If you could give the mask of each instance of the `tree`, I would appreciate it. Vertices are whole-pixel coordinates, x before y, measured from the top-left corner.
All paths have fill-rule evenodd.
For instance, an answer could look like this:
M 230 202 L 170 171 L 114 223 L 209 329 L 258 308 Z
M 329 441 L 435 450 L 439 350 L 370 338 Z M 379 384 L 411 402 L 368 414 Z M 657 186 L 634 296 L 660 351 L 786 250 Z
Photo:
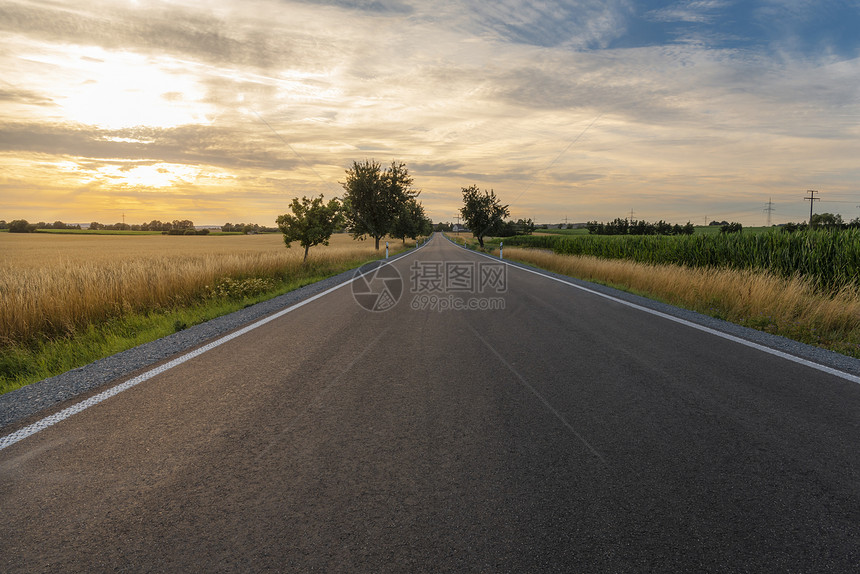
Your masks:
M 14 233 L 27 233 L 31 232 L 36 228 L 33 226 L 26 220 L 20 219 L 9 222 L 8 227 L 9 232 Z
M 432 230 L 432 221 L 426 217 L 423 206 L 413 197 L 407 200 L 401 207 L 392 227 L 391 236 L 402 239 L 405 245 L 406 238 L 415 239 L 419 236 L 424 235 L 428 235 Z
M 413 181 L 403 163 L 392 162 L 390 167 L 383 170 L 380 164 L 370 159 L 361 163 L 353 161 L 353 168 L 346 170 L 347 176 L 346 181 L 342 183 L 345 191 L 343 205 L 348 227 L 354 238 L 362 238 L 367 235 L 375 238 L 375 247 L 378 251 L 380 239 L 390 233 L 403 205 L 411 198 L 417 197 L 419 192 L 412 190 Z
M 290 206 L 292 214 L 283 214 L 276 219 L 278 227 L 283 234 L 286 247 L 290 248 L 292 242 L 298 241 L 304 249 L 304 262 L 307 258 L 309 248 L 319 244 L 328 245 L 330 237 L 340 223 L 342 218 L 340 201 L 335 198 L 324 204 L 322 193 L 320 196 L 312 199 L 305 197 L 293 199 Z
M 840 214 L 824 213 L 819 214 L 813 214 L 808 225 L 813 228 L 825 227 L 828 228 L 841 228 L 844 223 Z
M 478 240 L 480 247 L 484 248 L 483 237 L 489 234 L 491 235 L 499 231 L 504 223 L 504 218 L 509 215 L 508 205 L 502 205 L 492 189 L 481 192 L 477 185 L 462 189 L 464 206 L 460 211 L 466 225 Z

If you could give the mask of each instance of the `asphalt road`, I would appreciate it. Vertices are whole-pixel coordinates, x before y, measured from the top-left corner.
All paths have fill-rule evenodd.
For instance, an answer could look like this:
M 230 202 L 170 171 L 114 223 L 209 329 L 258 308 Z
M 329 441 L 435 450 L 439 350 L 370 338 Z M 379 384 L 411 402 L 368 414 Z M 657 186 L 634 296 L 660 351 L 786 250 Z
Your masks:
M 276 572 L 645 572 L 850 572 L 860 568 L 860 384 L 660 316 L 459 249 L 438 236 L 420 250 L 370 274 L 373 282 L 346 285 L 145 379 L 141 383 L 0 450 L 0 571 L 7 572 Z M 403 288 L 396 306 L 372 312 L 360 305 L 386 307 L 397 297 L 397 276 Z

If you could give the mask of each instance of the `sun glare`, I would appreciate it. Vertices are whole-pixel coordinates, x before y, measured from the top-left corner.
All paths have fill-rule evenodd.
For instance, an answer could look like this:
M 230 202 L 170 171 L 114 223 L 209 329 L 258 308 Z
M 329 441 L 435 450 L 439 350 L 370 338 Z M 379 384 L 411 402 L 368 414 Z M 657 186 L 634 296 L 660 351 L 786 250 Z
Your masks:
M 148 165 L 139 165 L 131 167 L 125 166 L 105 166 L 98 168 L 93 175 L 94 179 L 111 182 L 115 184 L 138 187 L 163 188 L 194 181 L 200 173 L 200 169 L 196 166 L 162 163 Z
M 67 96 L 59 101 L 67 120 L 108 129 L 118 129 L 142 125 L 167 128 L 192 123 L 209 123 L 207 116 L 209 105 L 201 102 L 205 94 L 190 75 L 184 73 L 180 64 L 168 58 L 155 59 L 142 55 L 125 52 L 109 52 L 95 48 L 86 48 L 68 56 L 62 64 L 70 68 L 77 81 L 77 85 L 67 86 Z

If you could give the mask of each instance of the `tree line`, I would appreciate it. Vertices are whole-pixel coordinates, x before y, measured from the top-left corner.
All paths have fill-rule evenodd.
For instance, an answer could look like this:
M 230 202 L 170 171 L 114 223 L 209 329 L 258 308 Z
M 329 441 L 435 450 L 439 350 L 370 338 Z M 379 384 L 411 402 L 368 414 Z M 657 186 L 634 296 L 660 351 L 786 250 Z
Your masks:
M 678 224 L 671 224 L 662 220 L 653 223 L 642 220 L 634 220 L 617 218 L 612 221 L 607 223 L 592 221 L 587 222 L 586 227 L 591 235 L 692 235 L 695 230 L 694 225 L 690 222 L 682 226 Z
M 92 230 L 150 231 L 173 232 L 197 232 L 192 221 L 188 220 L 175 220 L 171 222 L 162 222 L 158 220 L 154 220 L 148 223 L 138 224 L 117 223 L 113 224 L 104 224 L 94 221 L 89 224 L 88 228 Z M 61 221 L 50 223 L 43 222 L 31 223 L 23 219 L 18 219 L 7 223 L 5 220 L 0 220 L 0 230 L 5 229 L 10 232 L 23 233 L 28 233 L 43 229 L 68 230 L 81 230 L 82 226 L 78 224 L 67 224 Z M 207 233 L 209 230 L 201 230 Z
M 140 224 L 129 224 L 125 223 L 105 224 L 94 221 L 88 224 L 89 230 L 124 231 L 158 231 L 171 235 L 204 235 L 210 233 L 210 229 L 203 229 L 197 230 L 192 220 L 180 220 L 166 221 L 154 220 Z M 0 230 L 6 230 L 17 233 L 30 233 L 39 230 L 81 230 L 82 226 L 78 224 L 67 224 L 61 221 L 50 223 L 43 222 L 31 223 L 23 219 L 7 222 L 0 219 Z M 228 222 L 220 228 L 222 232 L 257 233 L 277 233 L 277 228 L 244 223 L 232 224 Z
M 60 221 L 52 223 L 41 222 L 35 223 L 31 223 L 23 219 L 13 220 L 7 223 L 5 220 L 0 220 L 0 230 L 7 230 L 16 233 L 27 233 L 34 232 L 38 229 L 81 229 L 80 224 L 66 224 Z
M 779 226 L 782 231 L 790 233 L 797 231 L 803 231 L 807 229 L 828 229 L 833 230 L 856 229 L 860 228 L 860 217 L 852 219 L 848 222 L 843 221 L 841 214 L 823 213 L 813 215 L 808 223 L 796 223 L 790 222 Z

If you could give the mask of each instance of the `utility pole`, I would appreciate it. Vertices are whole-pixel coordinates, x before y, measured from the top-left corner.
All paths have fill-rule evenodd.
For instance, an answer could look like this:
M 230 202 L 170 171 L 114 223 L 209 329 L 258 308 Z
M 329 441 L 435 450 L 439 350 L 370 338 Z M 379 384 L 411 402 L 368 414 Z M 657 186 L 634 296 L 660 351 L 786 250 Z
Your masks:
M 771 215 L 773 211 L 773 208 L 772 199 L 771 197 L 766 205 L 768 206 L 763 209 L 767 212 L 767 224 L 766 222 L 767 227 L 771 227 Z
M 811 227 L 811 223 L 813 212 L 813 205 L 816 200 L 820 201 L 820 198 L 815 198 L 815 194 L 820 192 L 815 190 L 806 190 L 811 196 L 803 198 L 810 201 L 810 215 L 808 223 Z
M 634 220 L 634 211 L 631 207 L 630 216 L 630 222 L 633 222 Z

